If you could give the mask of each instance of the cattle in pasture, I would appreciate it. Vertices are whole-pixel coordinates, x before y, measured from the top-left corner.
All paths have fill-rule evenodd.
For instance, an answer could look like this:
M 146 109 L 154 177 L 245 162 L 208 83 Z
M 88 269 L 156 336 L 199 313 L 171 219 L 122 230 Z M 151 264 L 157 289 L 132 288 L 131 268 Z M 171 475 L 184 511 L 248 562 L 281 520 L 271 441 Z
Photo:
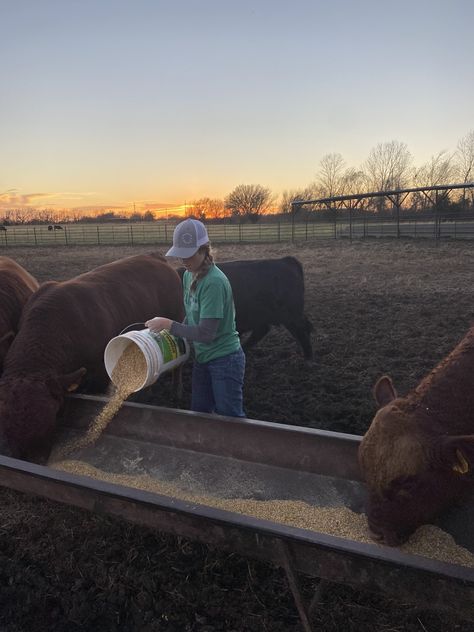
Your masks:
M 48 231 L 59 230 L 63 230 L 63 227 L 59 225 L 48 225 Z
M 404 397 L 398 396 L 390 378 L 386 376 L 379 379 L 373 390 L 379 409 L 361 442 L 359 449 L 359 460 L 362 473 L 368 486 L 367 515 L 370 530 L 375 537 L 390 545 L 402 544 L 420 525 L 430 522 L 452 505 L 461 501 L 474 491 L 474 326 L 455 349 L 411 391 Z
M 23 308 L 30 297 L 39 287 L 38 281 L 18 263 L 9 257 L 0 256 L 0 374 L 3 367 L 3 362 L 7 352 L 17 332 Z
M 6 232 L 7 230 L 8 229 L 4 226 L 0 226 L 0 231 Z
M 144 322 L 158 314 L 180 321 L 184 315 L 181 283 L 178 275 L 162 256 L 153 254 L 131 256 L 105 265 L 66 281 L 44 283 L 32 297 L 23 313 L 19 331 L 5 359 L 4 371 L 0 381 L 0 452 L 14 457 L 41 460 L 49 453 L 57 415 L 61 408 L 65 393 L 76 389 L 81 382 L 87 387 L 88 392 L 104 392 L 108 383 L 103 358 L 105 345 L 131 323 Z
M 240 335 L 251 332 L 242 344 L 246 351 L 259 342 L 270 330 L 273 325 L 283 325 L 300 344 L 306 359 L 312 359 L 311 331 L 313 327 L 304 313 L 304 277 L 302 265 L 295 257 L 288 256 L 280 259 L 239 260 L 217 263 L 218 267 L 223 271 L 228 278 L 232 288 L 236 313 L 236 328 Z M 179 268 L 180 276 L 184 273 L 184 268 Z

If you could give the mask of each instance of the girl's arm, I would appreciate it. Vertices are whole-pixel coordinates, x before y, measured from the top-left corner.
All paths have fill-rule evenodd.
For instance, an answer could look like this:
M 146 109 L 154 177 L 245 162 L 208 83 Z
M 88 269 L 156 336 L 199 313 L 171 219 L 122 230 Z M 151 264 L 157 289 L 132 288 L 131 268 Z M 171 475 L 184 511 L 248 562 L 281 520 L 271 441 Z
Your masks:
M 194 326 L 182 324 L 163 317 L 156 317 L 144 323 L 150 330 L 158 333 L 164 329 L 169 330 L 171 334 L 184 338 L 192 342 L 209 343 L 213 341 L 216 335 L 220 319 L 218 318 L 207 318 L 201 319 L 198 325 Z

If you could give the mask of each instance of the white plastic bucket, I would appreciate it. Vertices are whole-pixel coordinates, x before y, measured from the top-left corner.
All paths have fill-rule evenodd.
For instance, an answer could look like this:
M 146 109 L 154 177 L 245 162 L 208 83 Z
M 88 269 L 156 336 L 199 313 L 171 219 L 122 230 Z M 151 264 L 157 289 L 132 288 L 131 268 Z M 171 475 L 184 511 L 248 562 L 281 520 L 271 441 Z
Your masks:
M 174 336 L 165 330 L 157 334 L 148 329 L 137 331 L 131 331 L 117 336 L 109 341 L 104 352 L 104 361 L 106 370 L 111 380 L 113 371 L 124 350 L 131 344 L 135 344 L 143 354 L 146 360 L 147 370 L 147 376 L 141 386 L 134 391 L 138 391 L 154 383 L 161 374 L 175 368 L 183 363 L 188 359 L 190 351 L 189 345 L 185 339 Z

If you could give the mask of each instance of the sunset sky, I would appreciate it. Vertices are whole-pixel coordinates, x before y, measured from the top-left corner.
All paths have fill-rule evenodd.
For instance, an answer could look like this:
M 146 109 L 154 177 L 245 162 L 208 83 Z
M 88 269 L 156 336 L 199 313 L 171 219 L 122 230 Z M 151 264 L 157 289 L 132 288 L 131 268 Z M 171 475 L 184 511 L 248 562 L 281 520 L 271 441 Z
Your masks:
M 419 165 L 441 150 L 455 151 L 458 140 L 474 129 L 474 3 L 470 0 L 325 0 L 167 0 L 0 0 L 0 208 L 21 207 L 86 208 L 164 209 L 204 196 L 223 198 L 239 184 L 260 184 L 279 194 L 286 189 L 306 187 L 313 179 L 323 155 L 340 152 L 349 166 L 358 167 L 377 143 L 395 140 L 405 142 Z

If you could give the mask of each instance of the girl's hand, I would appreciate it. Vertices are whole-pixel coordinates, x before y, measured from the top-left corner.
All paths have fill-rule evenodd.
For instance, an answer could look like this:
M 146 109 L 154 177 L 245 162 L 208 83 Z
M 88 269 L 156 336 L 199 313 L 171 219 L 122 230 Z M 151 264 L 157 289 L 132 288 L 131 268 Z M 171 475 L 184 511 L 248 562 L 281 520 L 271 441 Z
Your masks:
M 153 332 L 158 333 L 165 329 L 169 331 L 171 327 L 173 321 L 170 319 L 162 317 L 156 317 L 145 322 L 145 326 L 149 328 Z

